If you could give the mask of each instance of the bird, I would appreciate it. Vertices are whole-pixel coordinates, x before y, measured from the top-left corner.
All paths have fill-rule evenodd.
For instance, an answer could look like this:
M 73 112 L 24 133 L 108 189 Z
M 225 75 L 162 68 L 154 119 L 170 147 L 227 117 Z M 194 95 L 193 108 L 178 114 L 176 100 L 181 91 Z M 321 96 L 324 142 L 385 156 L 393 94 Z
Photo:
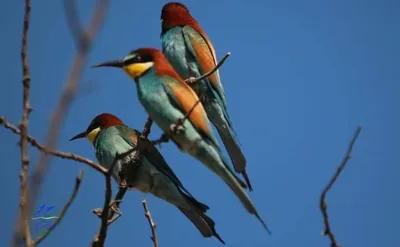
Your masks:
M 198 229 L 204 238 L 215 237 L 225 245 L 224 241 L 215 230 L 215 222 L 205 214 L 209 207 L 194 198 L 183 185 L 155 146 L 147 139 L 140 139 L 140 145 L 144 144 L 144 148 L 140 148 L 139 164 L 135 164 L 134 152 L 115 163 L 112 173 L 112 176 L 117 182 L 125 179 L 129 189 L 136 189 L 144 193 L 150 193 L 159 198 L 176 206 Z M 118 155 L 123 154 L 137 147 L 138 141 L 141 135 L 139 131 L 128 127 L 116 116 L 109 113 L 103 113 L 96 116 L 90 123 L 86 130 L 70 139 L 70 141 L 82 138 L 86 138 L 94 145 L 96 157 L 102 166 L 109 169 Z
M 92 66 L 95 67 L 111 67 L 123 69 L 135 82 L 139 101 L 144 108 L 151 119 L 166 133 L 171 133 L 170 138 L 182 152 L 189 154 L 201 162 L 220 177 L 230 188 L 240 200 L 249 213 L 255 215 L 263 225 L 265 229 L 269 232 L 268 228 L 259 215 L 254 204 L 244 190 L 247 186 L 241 179 L 237 177 L 228 164 L 221 151 L 212 130 L 204 108 L 196 94 L 188 84 L 183 80 L 173 68 L 162 52 L 155 48 L 140 48 L 130 52 L 127 56 L 119 60 L 108 61 Z
M 177 2 L 169 2 L 163 6 L 161 13 L 161 29 L 162 51 L 174 68 L 183 79 L 190 79 L 198 77 L 212 70 L 217 64 L 216 55 L 214 47 L 210 40 L 197 21 L 191 14 L 186 6 Z M 247 184 L 250 192 L 253 190 L 251 183 L 246 170 L 246 158 L 242 150 L 227 109 L 227 103 L 220 77 L 218 70 L 201 81 L 190 84 L 200 98 L 205 108 L 208 117 L 217 130 L 231 159 L 236 172 L 241 173 Z

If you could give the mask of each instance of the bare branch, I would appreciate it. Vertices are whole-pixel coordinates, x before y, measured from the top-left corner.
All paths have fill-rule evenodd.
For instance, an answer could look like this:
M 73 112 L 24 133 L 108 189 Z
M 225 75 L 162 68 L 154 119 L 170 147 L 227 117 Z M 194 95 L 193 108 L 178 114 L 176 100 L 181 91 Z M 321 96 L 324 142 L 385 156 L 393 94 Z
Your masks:
M 154 244 L 154 247 L 159 247 L 158 239 L 156 229 L 156 225 L 152 218 L 150 211 L 148 208 L 147 201 L 144 199 L 142 202 L 145 213 L 146 218 L 147 218 L 151 229 L 152 235 L 152 237 L 151 238 Z
M 185 80 L 188 84 L 193 84 L 202 80 L 207 77 L 211 75 L 215 72 L 223 65 L 226 60 L 231 54 L 230 52 L 229 52 L 224 55 L 224 56 L 213 69 L 203 75 L 199 77 L 195 78 L 192 77 Z
M 96 247 L 100 246 L 100 247 L 104 246 L 105 240 L 107 236 L 107 232 L 109 223 L 108 224 L 109 218 L 109 212 L 111 205 L 112 190 L 111 183 L 111 179 L 113 170 L 115 166 L 119 160 L 121 156 L 117 154 L 113 162 L 105 176 L 106 182 L 105 198 L 104 203 L 103 209 L 101 213 L 101 223 L 100 228 L 98 232 L 92 241 L 91 246 Z
M 97 0 L 95 13 L 87 29 L 78 34 L 80 36 L 74 38 L 79 39 L 78 46 L 78 51 L 73 61 L 71 70 L 66 81 L 65 86 L 60 99 L 50 121 L 50 125 L 46 141 L 46 147 L 53 148 L 57 146 L 61 126 L 78 89 L 80 79 L 85 67 L 86 58 L 90 50 L 92 43 L 98 32 L 105 18 L 106 11 L 108 7 L 108 0 Z M 44 177 L 50 163 L 50 156 L 44 153 L 42 153 L 33 173 L 32 179 L 33 185 L 29 193 L 29 211 L 31 211 L 39 191 Z M 67 11 L 66 15 L 67 15 L 68 20 L 70 15 L 74 15 L 75 14 Z M 74 27 L 70 26 L 70 29 L 75 29 Z
M 108 215 L 109 223 L 108 221 L 109 226 L 111 224 L 118 219 L 121 215 L 122 214 L 119 209 L 119 206 L 122 202 L 122 200 L 125 195 L 127 191 L 127 186 L 126 184 L 122 184 L 119 186 L 119 190 L 114 200 L 114 202 L 112 206 L 112 210 L 109 213 L 109 217 Z M 117 215 L 114 219 L 113 217 L 116 212 L 117 214 Z
M 143 149 L 144 148 L 146 148 L 146 146 L 144 147 L 142 146 L 143 142 L 143 141 L 147 139 L 151 131 L 151 127 L 153 123 L 153 121 L 149 116 L 147 119 L 141 135 L 137 143 L 137 147 L 131 150 L 132 152 L 136 150 L 138 150 L 139 151 L 135 153 L 134 162 L 136 163 L 139 161 L 140 153 Z
M 329 220 L 327 209 L 326 196 L 334 184 L 337 180 L 346 165 L 348 160 L 351 158 L 351 154 L 353 147 L 353 146 L 359 135 L 361 131 L 361 126 L 358 126 L 349 144 L 348 149 L 341 163 L 337 169 L 337 170 L 329 182 L 326 186 L 321 194 L 320 201 L 320 208 L 323 215 L 324 222 L 325 226 L 324 235 L 328 235 L 330 239 L 332 247 L 339 247 L 339 244 L 338 244 L 333 232 L 332 232 Z
M 57 219 L 44 234 L 37 238 L 34 242 L 33 246 L 35 246 L 42 242 L 46 237 L 50 235 L 50 234 L 58 225 L 61 222 L 65 215 L 75 198 L 79 190 L 81 182 L 83 178 L 84 173 L 83 170 L 80 170 L 79 174 L 76 178 L 75 185 L 73 191 L 73 192 L 68 200 L 62 209 L 60 214 Z
M 149 116 L 146 121 L 145 125 L 140 138 L 143 139 L 149 138 L 148 137 L 151 131 L 151 127 L 153 123 L 153 121 Z
M 28 33 L 30 24 L 31 2 L 30 0 L 25 0 L 25 9 L 23 25 L 21 48 L 22 73 L 23 75 L 23 113 L 22 120 L 19 127 L 21 132 L 20 139 L 21 161 L 20 186 L 20 213 L 18 217 L 17 225 L 14 233 L 13 246 L 17 246 L 22 237 L 24 239 L 26 247 L 32 245 L 32 238 L 30 230 L 29 221 L 28 189 L 28 176 L 29 162 L 27 142 L 29 115 L 32 109 L 31 108 L 29 100 L 30 80 L 31 82 L 27 52 L 28 38 Z
M 88 159 L 78 155 L 71 153 L 69 153 L 53 150 L 44 146 L 38 142 L 35 138 L 29 135 L 28 136 L 28 142 L 33 146 L 39 149 L 40 151 L 60 158 L 72 160 L 86 164 L 97 171 L 103 174 L 107 174 L 107 169 L 106 169 L 98 164 Z M 4 127 L 10 130 L 14 133 L 20 135 L 21 135 L 21 132 L 15 126 L 8 122 L 4 116 L 0 116 L 0 125 L 4 125 Z

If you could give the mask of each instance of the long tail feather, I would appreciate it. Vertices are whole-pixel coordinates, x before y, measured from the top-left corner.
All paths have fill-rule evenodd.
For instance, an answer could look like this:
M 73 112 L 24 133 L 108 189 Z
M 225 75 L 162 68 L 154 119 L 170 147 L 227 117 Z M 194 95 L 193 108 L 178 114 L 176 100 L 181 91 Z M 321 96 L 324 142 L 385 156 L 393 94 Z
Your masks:
M 216 237 L 221 243 L 226 244 L 216 231 L 215 228 L 215 223 L 211 218 L 207 216 L 203 213 L 199 213 L 194 211 L 189 211 L 179 207 L 179 209 L 196 227 L 201 233 L 206 238 L 214 236 L 215 237 Z
M 232 128 L 221 113 L 215 113 L 211 114 L 208 114 L 210 120 L 216 128 L 232 161 L 235 171 L 242 174 L 250 191 L 254 191 L 253 190 L 251 183 L 246 171 L 246 159 L 242 151 L 238 140 Z

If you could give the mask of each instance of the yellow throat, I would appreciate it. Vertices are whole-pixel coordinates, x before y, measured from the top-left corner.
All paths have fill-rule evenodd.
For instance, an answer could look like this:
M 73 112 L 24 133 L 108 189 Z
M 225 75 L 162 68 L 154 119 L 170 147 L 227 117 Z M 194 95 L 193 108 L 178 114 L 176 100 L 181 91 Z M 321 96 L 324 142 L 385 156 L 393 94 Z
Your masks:
M 125 66 L 124 68 L 123 66 L 124 71 L 134 80 L 139 77 L 146 71 L 150 68 L 153 67 L 154 63 L 152 62 L 146 62 L 144 63 L 137 63 Z
M 99 133 L 101 129 L 100 128 L 99 126 L 98 128 L 94 129 L 88 134 L 87 135 L 88 140 L 93 144 L 96 137 Z

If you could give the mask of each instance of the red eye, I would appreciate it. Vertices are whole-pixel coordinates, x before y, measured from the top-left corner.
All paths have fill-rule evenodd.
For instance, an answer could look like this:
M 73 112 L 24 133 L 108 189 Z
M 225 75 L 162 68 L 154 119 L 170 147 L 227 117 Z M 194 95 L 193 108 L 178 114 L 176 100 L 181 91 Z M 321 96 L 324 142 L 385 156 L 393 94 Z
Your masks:
M 134 59 L 134 62 L 140 62 L 141 60 L 141 56 L 137 55 Z

